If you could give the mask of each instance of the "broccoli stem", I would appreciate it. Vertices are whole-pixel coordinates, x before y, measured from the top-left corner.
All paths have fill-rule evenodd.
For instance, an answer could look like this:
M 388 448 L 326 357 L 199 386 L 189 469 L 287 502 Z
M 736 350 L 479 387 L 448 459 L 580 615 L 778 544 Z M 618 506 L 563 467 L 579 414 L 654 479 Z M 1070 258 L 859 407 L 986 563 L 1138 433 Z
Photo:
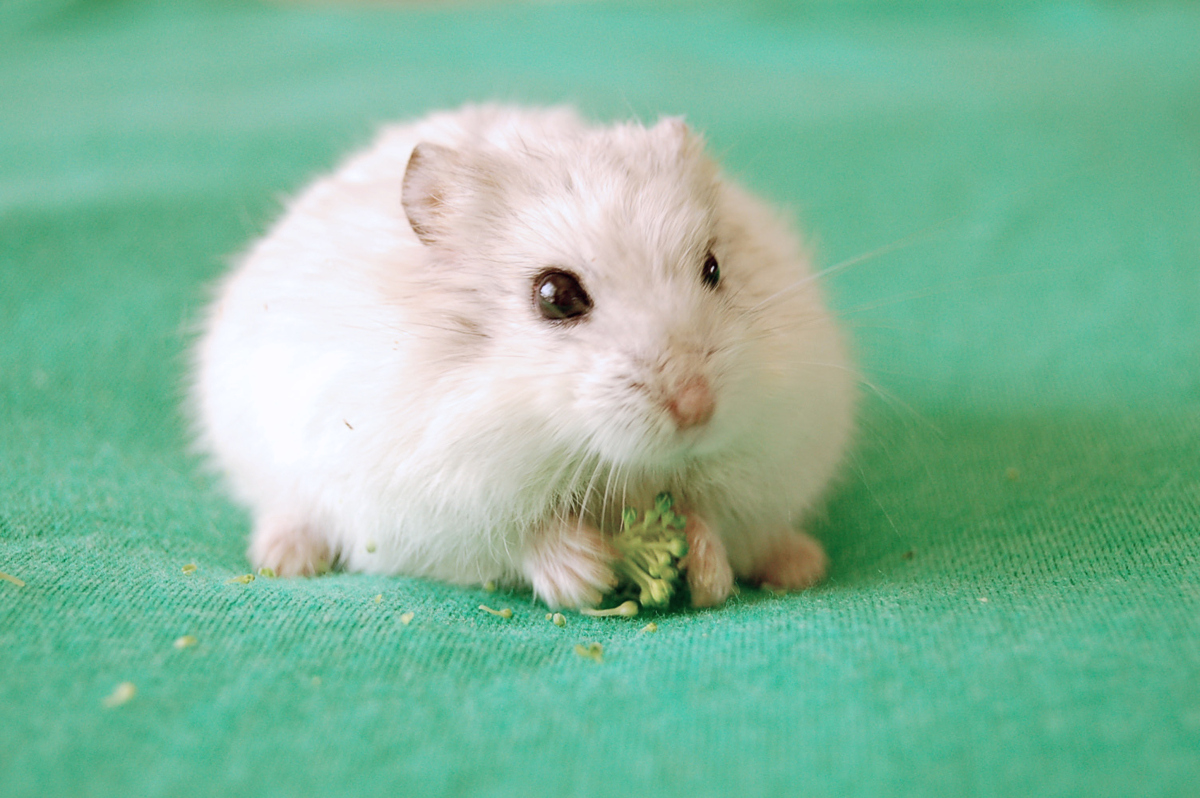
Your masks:
M 637 602 L 630 600 L 624 602 L 618 606 L 607 610 L 587 609 L 589 608 L 581 609 L 581 613 L 587 615 L 594 617 L 616 616 L 627 617 L 632 617 L 637 615 L 639 610 Z

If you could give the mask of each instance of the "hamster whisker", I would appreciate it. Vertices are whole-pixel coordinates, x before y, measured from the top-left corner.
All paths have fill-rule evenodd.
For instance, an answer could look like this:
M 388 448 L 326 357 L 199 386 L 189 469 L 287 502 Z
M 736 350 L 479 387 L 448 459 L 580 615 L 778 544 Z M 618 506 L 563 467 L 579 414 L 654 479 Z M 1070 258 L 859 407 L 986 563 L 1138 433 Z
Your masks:
M 904 293 L 868 304 L 837 310 L 838 319 L 844 319 L 853 314 L 871 311 L 916 299 L 922 299 L 963 288 L 980 286 L 1014 278 L 1021 278 L 1035 275 L 1058 274 L 1069 271 L 1068 267 L 1055 266 L 986 275 L 944 283 L 938 286 Z
M 757 327 L 744 339 L 748 342 L 764 340 L 775 336 L 792 334 L 798 330 L 804 330 L 809 324 L 826 322 L 826 318 L 817 313 L 813 313 L 802 319 Z
M 879 330 L 891 332 L 900 332 L 914 334 L 918 332 L 917 328 L 910 325 L 891 324 L 887 324 L 872 320 L 868 320 L 862 321 L 856 320 L 838 319 L 843 328 L 850 328 L 856 330 Z
M 580 504 L 579 522 L 581 527 L 582 526 L 590 500 L 598 478 L 602 470 L 604 470 L 604 464 L 599 458 L 595 458 L 591 476 L 588 480 L 586 488 Z
M 486 339 L 490 337 L 488 333 L 478 329 L 473 329 L 463 326 L 444 326 L 429 322 L 407 321 L 408 325 L 434 330 L 451 334 Z M 400 332 L 412 336 L 408 330 L 395 325 L 383 324 L 381 328 L 393 332 Z
M 858 474 L 863 485 L 867 490 L 873 501 L 877 505 L 898 538 L 908 546 L 909 542 L 901 532 L 884 505 L 880 502 L 873 489 L 866 478 L 865 472 L 861 465 L 852 448 L 846 452 L 851 465 Z
M 592 434 L 583 440 L 577 449 L 579 460 L 577 468 L 566 486 L 570 503 L 574 507 L 578 507 L 581 517 L 586 504 L 587 497 L 593 480 L 600 465 L 599 460 L 592 452 L 592 445 L 595 436 Z M 581 497 L 580 493 L 581 477 L 590 466 L 593 475 L 586 480 L 586 484 Z
M 856 381 L 873 392 L 894 409 L 903 409 L 945 441 L 946 436 L 944 431 L 914 408 L 866 377 L 863 367 L 836 363 L 807 360 L 803 361 L 792 361 L 788 365 L 794 368 L 805 367 L 832 368 L 851 374 Z M 744 341 L 722 348 L 722 351 L 727 352 L 736 357 L 739 351 L 749 343 Z M 910 376 L 898 372 L 879 369 L 870 370 L 895 376 Z
M 840 364 L 804 361 L 794 364 L 798 365 L 835 368 L 851 373 L 855 378 L 857 382 L 870 389 L 886 403 L 894 408 L 898 407 L 904 409 L 915 418 L 923 423 L 943 440 L 948 439 L 944 431 L 910 405 L 864 377 L 860 369 L 852 368 Z
M 569 463 L 574 462 L 575 467 L 569 479 L 563 483 L 561 494 L 563 500 L 561 504 L 565 507 L 576 504 L 576 498 L 578 491 L 578 485 L 580 477 L 587 465 L 588 459 L 583 451 L 580 451 L 576 459 L 565 461 Z
M 621 491 L 621 505 L 618 511 L 623 511 L 626 506 L 628 506 L 628 484 L 631 472 L 631 469 L 625 469 L 624 482 L 623 480 Z
M 413 330 L 384 322 L 380 322 L 372 324 L 354 323 L 346 321 L 340 321 L 339 326 L 344 329 L 368 332 L 377 332 L 382 331 L 408 339 L 416 339 L 428 341 L 436 341 L 440 339 L 431 336 L 418 336 Z M 486 332 L 459 327 L 447 327 L 425 322 L 409 321 L 409 325 L 452 335 L 469 336 L 484 339 L 489 337 Z
M 601 501 L 600 511 L 598 517 L 599 520 L 602 524 L 607 515 L 606 515 L 610 501 L 613 496 L 613 485 L 614 479 L 619 478 L 619 474 L 623 467 L 619 464 L 614 467 L 610 465 L 608 469 L 608 474 L 603 495 Z
M 751 314 L 788 295 L 852 267 L 900 249 L 910 246 L 929 234 L 929 230 L 925 229 L 865 253 L 850 258 L 811 274 L 777 291 L 744 311 Z
M 551 476 L 544 483 L 546 493 L 542 505 L 555 507 L 557 513 L 563 504 L 564 495 L 565 491 L 561 483 L 562 477 L 575 461 L 577 455 L 574 451 L 565 454 L 558 459 L 558 464 Z
M 605 497 L 600 506 L 600 517 L 603 521 L 607 516 L 608 508 L 612 507 L 613 516 L 618 518 L 625 505 L 625 492 L 629 485 L 629 478 L 630 468 L 629 463 L 615 463 L 608 466 L 608 483 L 605 487 Z M 620 504 L 617 504 L 618 486 L 620 494 Z

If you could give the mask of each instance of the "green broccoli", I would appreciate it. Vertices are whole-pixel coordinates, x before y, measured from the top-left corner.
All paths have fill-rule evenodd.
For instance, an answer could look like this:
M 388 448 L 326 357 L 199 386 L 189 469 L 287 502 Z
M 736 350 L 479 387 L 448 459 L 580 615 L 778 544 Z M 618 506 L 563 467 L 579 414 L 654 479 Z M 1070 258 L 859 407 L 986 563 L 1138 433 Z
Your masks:
M 669 493 L 663 492 L 656 497 L 654 507 L 645 512 L 639 523 L 637 510 L 628 506 L 622 513 L 622 531 L 612 538 L 612 544 L 622 556 L 613 564 L 619 582 L 613 596 L 635 595 L 641 604 L 648 607 L 666 607 L 683 583 L 680 561 L 687 553 L 688 548 L 684 531 L 687 519 L 673 511 L 674 499 Z

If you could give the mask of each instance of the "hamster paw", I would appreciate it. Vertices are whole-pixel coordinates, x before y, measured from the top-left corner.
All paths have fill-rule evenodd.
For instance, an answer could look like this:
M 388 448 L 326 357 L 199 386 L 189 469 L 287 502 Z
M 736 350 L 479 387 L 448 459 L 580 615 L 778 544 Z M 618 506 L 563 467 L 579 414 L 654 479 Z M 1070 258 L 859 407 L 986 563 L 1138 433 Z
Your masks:
M 523 567 L 524 574 L 532 586 L 535 595 L 552 608 L 575 608 L 599 605 L 604 593 L 611 591 L 618 583 L 610 564 L 616 555 L 598 530 L 586 522 L 555 519 L 536 534 L 526 552 Z
M 824 579 L 830 562 L 820 542 L 805 533 L 790 533 L 775 542 L 756 563 L 751 580 L 787 590 L 801 590 L 814 586 Z
M 309 576 L 328 570 L 330 560 L 330 550 L 328 544 L 311 533 L 306 526 L 284 516 L 266 516 L 258 519 L 253 532 L 248 557 L 255 568 L 267 567 L 273 570 L 277 576 Z
M 693 607 L 707 607 L 721 605 L 732 592 L 734 578 L 724 544 L 703 520 L 689 514 L 686 530 L 688 550 L 684 563 Z

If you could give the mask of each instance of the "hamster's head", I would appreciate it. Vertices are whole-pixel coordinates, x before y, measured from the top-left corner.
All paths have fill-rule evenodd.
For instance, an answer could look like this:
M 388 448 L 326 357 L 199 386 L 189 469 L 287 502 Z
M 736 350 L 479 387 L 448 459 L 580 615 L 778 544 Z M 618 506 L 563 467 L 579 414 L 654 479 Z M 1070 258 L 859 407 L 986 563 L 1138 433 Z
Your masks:
M 427 254 L 427 276 L 452 289 L 440 293 L 468 312 L 479 335 L 470 367 L 490 372 L 512 406 L 537 414 L 556 441 L 619 467 L 659 472 L 683 468 L 694 459 L 716 456 L 732 445 L 749 445 L 783 414 L 797 379 L 793 362 L 803 361 L 807 304 L 770 299 L 801 277 L 802 259 L 784 228 L 741 192 L 725 183 L 700 140 L 681 120 L 667 119 L 650 128 L 632 124 L 538 137 L 513 147 L 417 145 L 411 156 L 403 185 L 403 210 Z

